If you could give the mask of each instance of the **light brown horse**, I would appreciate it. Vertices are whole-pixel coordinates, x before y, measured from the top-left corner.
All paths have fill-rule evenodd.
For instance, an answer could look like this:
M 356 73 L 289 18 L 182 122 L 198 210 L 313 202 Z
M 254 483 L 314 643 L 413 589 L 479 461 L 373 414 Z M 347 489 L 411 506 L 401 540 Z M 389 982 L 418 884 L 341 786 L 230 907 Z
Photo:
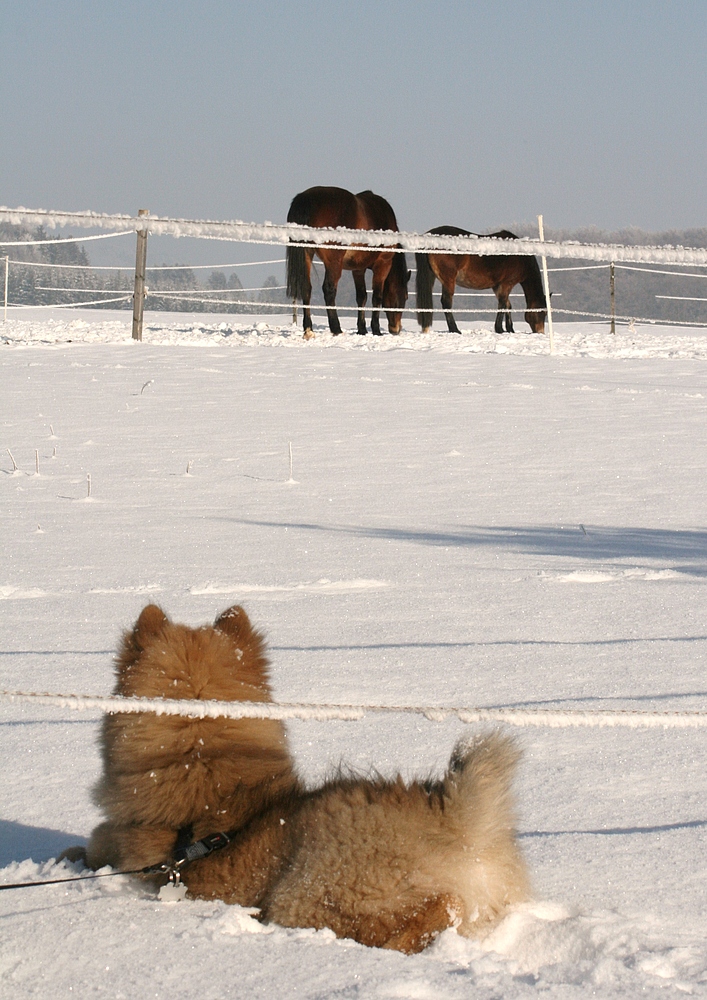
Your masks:
M 379 250 L 360 250 L 355 245 L 345 250 L 325 247 L 288 247 L 286 252 L 287 264 L 287 295 L 294 300 L 302 300 L 304 337 L 308 339 L 314 336 L 310 309 L 312 260 L 316 253 L 325 266 L 325 278 L 322 286 L 330 331 L 334 334 L 342 333 L 335 304 L 337 287 L 343 269 L 350 270 L 354 280 L 358 310 L 357 333 L 366 335 L 365 305 L 367 297 L 365 281 L 365 270 L 373 271 L 371 332 L 376 335 L 381 334 L 378 310 L 382 307 L 387 313 L 389 333 L 400 334 L 402 313 L 407 299 L 407 286 L 410 275 L 404 253 L 383 247 Z M 398 231 L 397 221 L 392 208 L 385 199 L 369 190 L 354 194 L 340 187 L 311 187 L 294 197 L 286 221 L 313 227 L 344 227 L 349 229 Z M 391 247 L 400 246 L 391 242 Z
M 432 325 L 432 293 L 435 277 L 442 283 L 441 302 L 450 332 L 460 333 L 451 311 L 455 286 L 474 289 L 493 289 L 498 301 L 498 310 L 495 322 L 495 333 L 502 333 L 504 323 L 507 332 L 513 332 L 510 298 L 511 289 L 520 282 L 525 293 L 526 307 L 525 319 L 534 333 L 543 333 L 546 314 L 546 302 L 538 262 L 534 256 L 513 254 L 502 255 L 451 254 L 443 252 L 417 253 L 416 298 L 419 322 L 423 332 L 428 332 Z M 432 235 L 467 236 L 478 235 L 454 226 L 442 226 L 428 231 Z M 508 230 L 488 234 L 495 238 L 516 239 L 515 235 Z

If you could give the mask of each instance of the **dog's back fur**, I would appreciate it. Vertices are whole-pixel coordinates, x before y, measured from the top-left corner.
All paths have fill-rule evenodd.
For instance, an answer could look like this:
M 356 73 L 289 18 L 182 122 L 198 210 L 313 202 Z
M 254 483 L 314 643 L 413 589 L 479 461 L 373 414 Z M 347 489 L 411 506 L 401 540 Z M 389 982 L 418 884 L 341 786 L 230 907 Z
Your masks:
M 454 925 L 465 935 L 478 934 L 529 895 L 525 867 L 515 839 L 511 788 L 518 752 L 511 739 L 494 732 L 457 747 L 442 780 L 429 782 L 373 779 L 342 775 L 313 790 L 305 790 L 295 775 L 281 724 L 262 720 L 202 720 L 148 714 L 107 716 L 102 733 L 104 773 L 94 793 L 108 820 L 94 831 L 88 850 L 88 863 L 135 869 L 171 859 L 180 830 L 195 839 L 224 830 L 235 836 L 226 848 L 185 867 L 182 876 L 190 895 L 260 908 L 262 918 L 295 927 L 327 927 L 362 944 L 418 952 L 443 929 Z M 210 627 L 192 629 L 171 623 L 160 609 L 150 604 L 124 639 L 118 656 L 116 693 L 127 696 L 235 700 L 271 700 L 263 641 L 239 606 L 228 610 Z

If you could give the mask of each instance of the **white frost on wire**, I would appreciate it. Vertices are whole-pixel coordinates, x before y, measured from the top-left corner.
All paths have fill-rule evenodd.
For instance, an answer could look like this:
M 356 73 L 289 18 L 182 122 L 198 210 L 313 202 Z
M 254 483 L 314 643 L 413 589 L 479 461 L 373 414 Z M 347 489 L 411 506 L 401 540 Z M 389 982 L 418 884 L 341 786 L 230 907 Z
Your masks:
M 137 231 L 148 231 L 155 235 L 208 238 L 242 242 L 320 246 L 343 249 L 355 244 L 363 249 L 396 249 L 410 251 L 484 254 L 488 255 L 539 254 L 552 258 L 568 258 L 603 261 L 682 263 L 707 265 L 707 248 L 626 246 L 605 244 L 581 244 L 571 241 L 557 243 L 524 238 L 506 239 L 482 236 L 447 236 L 374 230 L 365 230 L 365 246 L 361 244 L 362 231 L 342 228 L 321 228 L 287 224 L 283 225 L 250 223 L 235 220 L 227 222 L 176 219 L 147 216 L 112 215 L 87 211 L 75 213 L 0 207 L 0 221 L 18 225 L 29 224 L 53 227 L 65 225 L 124 230 L 126 226 Z
M 692 277 L 701 278 L 706 278 L 707 274 L 698 274 L 685 272 L 667 271 L 642 267 L 633 267 L 625 265 L 616 265 L 617 269 L 625 270 L 629 271 L 651 273 L 672 276 Z
M 203 719 L 227 718 L 236 720 L 247 718 L 285 720 L 289 719 L 357 721 L 369 714 L 416 714 L 436 723 L 455 717 L 464 723 L 483 722 L 500 722 L 519 727 L 527 726 L 549 728 L 587 727 L 658 728 L 701 728 L 707 726 L 707 711 L 659 712 L 633 711 L 524 709 L 507 708 L 487 709 L 474 707 L 365 705 L 251 702 L 229 702 L 210 700 L 189 700 L 104 697 L 0 691 L 0 698 L 12 702 L 32 702 L 80 711 L 94 709 L 110 714 L 137 713 L 149 712 L 154 714 Z
M 146 271 L 194 270 L 209 269 L 224 269 L 285 263 L 285 258 L 272 260 L 245 262 L 236 264 L 232 263 L 200 265 L 175 265 L 147 266 Z M 134 265 L 100 265 L 66 264 L 17 260 L 9 257 L 9 264 L 28 267 L 43 267 L 87 270 L 134 271 Z
M 133 234 L 133 229 L 120 232 L 114 232 L 82 237 L 70 237 L 51 240 L 47 239 L 43 240 L 9 241 L 0 241 L 0 246 L 31 246 L 74 243 L 118 237 Z
M 7 308 L 20 310 L 23 309 L 48 309 L 71 308 L 83 308 L 88 306 L 123 301 L 133 298 L 133 293 L 132 292 L 112 298 L 96 300 L 54 304 L 46 305 L 17 305 L 8 303 Z
M 684 301 L 699 302 L 703 302 L 707 301 L 707 298 L 703 297 L 674 296 L 668 295 L 663 295 L 657 294 L 654 296 L 658 299 L 675 300 Z
M 611 265 L 604 263 L 603 264 L 591 265 L 581 265 L 559 268 L 548 268 L 548 273 L 555 273 L 573 271 L 577 271 L 593 269 L 602 269 Z

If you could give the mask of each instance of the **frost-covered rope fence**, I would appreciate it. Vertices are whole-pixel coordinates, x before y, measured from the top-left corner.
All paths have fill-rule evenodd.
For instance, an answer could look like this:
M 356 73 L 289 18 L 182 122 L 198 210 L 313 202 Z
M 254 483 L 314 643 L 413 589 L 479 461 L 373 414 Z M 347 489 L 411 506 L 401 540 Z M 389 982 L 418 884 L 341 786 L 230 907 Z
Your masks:
M 634 711 L 528 709 L 443 706 L 285 703 L 129 698 L 113 696 L 103 697 L 10 691 L 0 691 L 0 699 L 16 703 L 35 703 L 81 711 L 94 709 L 110 714 L 151 712 L 160 715 L 171 715 L 205 719 L 225 718 L 234 719 L 250 718 L 284 720 L 293 719 L 322 721 L 326 720 L 357 721 L 368 715 L 410 714 L 424 716 L 428 721 L 441 722 L 454 717 L 465 723 L 482 722 L 500 722 L 519 727 L 566 728 L 573 727 L 672 728 L 707 728 L 707 711 L 659 712 Z
M 23 241 L 0 241 L 0 246 L 29 246 L 52 245 L 84 242 L 118 237 L 128 235 L 132 235 L 133 231 L 129 229 L 121 232 L 113 232 L 81 237 L 68 237 L 56 239 L 27 240 Z
M 213 270 L 277 264 L 286 262 L 284 257 L 280 259 L 234 263 L 199 265 L 173 265 L 147 266 L 146 271 L 176 271 L 209 269 Z M 9 258 L 9 263 L 17 266 L 34 267 L 43 267 L 63 269 L 77 269 L 89 271 L 96 270 L 125 271 L 133 272 L 135 268 L 131 265 L 102 265 L 70 264 L 47 262 L 25 261 Z
M 509 239 L 481 236 L 445 236 L 403 232 L 333 229 L 286 224 L 203 221 L 152 216 L 144 209 L 136 216 L 103 214 L 90 212 L 69 213 L 40 210 L 0 208 L 0 221 L 49 226 L 71 225 L 118 230 L 104 234 L 53 240 L 15 241 L 14 245 L 60 244 L 136 233 L 138 248 L 133 296 L 133 339 L 141 339 L 142 316 L 147 290 L 145 278 L 148 272 L 193 269 L 188 265 L 164 265 L 148 268 L 146 264 L 147 234 L 283 245 L 312 248 L 346 249 L 351 246 L 374 250 L 384 247 L 392 250 L 494 255 L 499 254 L 541 255 L 546 293 L 548 272 L 610 268 L 610 289 L 611 311 L 607 314 L 585 310 L 554 309 L 563 315 L 610 320 L 612 334 L 617 320 L 655 324 L 657 320 L 615 315 L 615 269 L 688 277 L 703 277 L 707 275 L 630 265 L 657 263 L 673 267 L 686 264 L 696 267 L 707 267 L 707 248 L 688 248 L 680 246 L 645 247 L 614 244 L 582 244 L 572 241 L 556 242 L 528 238 Z M 218 306 L 234 305 L 272 313 L 278 303 L 241 301 L 231 297 L 238 289 L 228 290 L 228 297 L 217 298 L 218 289 L 155 289 L 154 294 L 163 299 L 207 305 L 210 298 Z M 102 270 L 131 270 L 124 266 L 57 265 L 47 262 L 16 261 L 7 257 L 5 266 L 58 266 Z M 546 260 L 560 257 L 604 262 L 548 269 Z M 279 260 L 224 265 L 193 265 L 194 269 L 283 263 Z M 552 307 L 548 299 L 547 318 L 552 351 Z M 678 326 L 701 327 L 704 323 L 684 319 L 676 322 Z M 72 303 L 77 307 L 101 305 L 102 299 Z M 674 296 L 675 301 L 701 301 L 687 296 Z M 115 293 L 119 289 L 94 289 L 97 294 Z M 104 304 L 126 300 L 122 297 L 102 300 Z M 462 313 L 491 311 L 456 309 Z M 61 302 L 60 308 L 71 308 L 71 303 Z M 40 290 L 69 291 L 39 286 Z M 671 296 L 655 296 L 667 300 Z
M 438 236 L 417 233 L 365 230 L 366 244 L 361 243 L 362 231 L 339 228 L 333 229 L 301 226 L 296 224 L 250 223 L 239 221 L 186 220 L 146 215 L 138 216 L 102 214 L 89 211 L 75 213 L 0 207 L 0 221 L 18 225 L 43 225 L 51 228 L 64 225 L 138 232 L 145 231 L 153 235 L 188 236 L 238 242 L 336 248 L 344 249 L 354 244 L 368 249 L 395 248 L 391 243 L 398 244 L 401 252 L 425 252 L 470 253 L 494 255 L 521 254 L 543 255 L 549 258 L 566 258 L 603 261 L 627 261 L 637 263 L 687 263 L 707 266 L 707 248 L 625 246 L 610 244 L 582 244 L 571 241 L 556 242 L 525 238 L 508 239 L 480 236 Z
M 115 302 L 122 302 L 133 298 L 132 293 L 127 293 L 113 298 L 106 299 L 106 298 L 88 301 L 52 304 L 27 305 L 23 304 L 16 305 L 11 303 L 7 303 L 7 308 L 18 310 L 54 309 L 58 309 L 84 307 Z M 97 291 L 92 289 L 86 291 Z

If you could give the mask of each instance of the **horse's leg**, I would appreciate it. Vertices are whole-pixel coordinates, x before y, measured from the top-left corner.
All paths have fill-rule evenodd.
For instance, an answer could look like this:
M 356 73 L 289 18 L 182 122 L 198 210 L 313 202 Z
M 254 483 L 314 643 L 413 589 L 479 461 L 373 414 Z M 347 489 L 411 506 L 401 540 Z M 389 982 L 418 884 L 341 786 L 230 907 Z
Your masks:
M 510 333 L 514 332 L 511 309 L 510 294 L 511 289 L 510 288 L 504 293 L 505 317 L 505 324 L 506 332 Z
M 494 290 L 498 300 L 498 310 L 495 323 L 495 332 L 501 335 L 504 331 L 504 319 L 506 332 L 512 333 L 514 330 L 512 321 L 511 306 L 508 289 L 497 287 Z
M 449 333 L 460 333 L 451 310 L 452 308 L 455 284 L 454 278 L 450 284 L 448 281 L 443 282 L 442 288 L 441 303 L 447 323 Z
M 330 331 L 334 335 L 339 335 L 342 331 L 335 305 L 337 288 L 342 272 L 343 253 L 339 255 L 330 254 L 325 265 L 326 269 L 322 289 L 327 310 L 327 314 Z
M 371 332 L 377 336 L 381 335 L 379 312 L 382 306 L 383 298 L 383 290 L 387 276 L 390 270 L 390 261 L 385 262 L 380 260 L 374 264 L 372 271 L 373 275 L 372 282 L 372 301 Z
M 356 300 L 358 308 L 357 333 L 365 336 L 367 332 L 365 316 L 365 307 L 367 296 L 365 278 L 365 270 L 358 270 L 352 272 L 356 293 Z
M 304 257 L 304 266 L 306 274 L 303 283 L 302 292 L 303 314 L 303 333 L 304 339 L 312 339 L 314 335 L 310 307 L 312 286 L 311 283 L 311 272 L 313 253 L 305 250 Z

